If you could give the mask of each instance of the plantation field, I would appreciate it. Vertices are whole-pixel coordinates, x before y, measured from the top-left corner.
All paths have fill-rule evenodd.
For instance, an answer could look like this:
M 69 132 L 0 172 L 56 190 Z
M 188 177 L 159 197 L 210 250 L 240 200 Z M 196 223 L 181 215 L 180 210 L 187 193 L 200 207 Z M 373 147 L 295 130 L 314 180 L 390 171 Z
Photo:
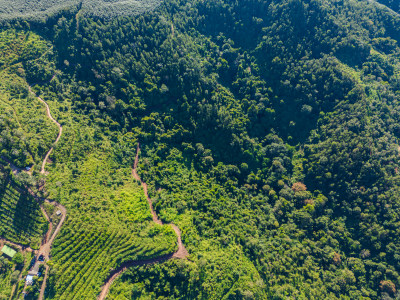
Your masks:
M 126 229 L 109 228 L 106 224 L 92 226 L 72 218 L 66 225 L 59 238 L 54 245 L 52 253 L 53 271 L 50 281 L 49 299 L 94 299 L 99 292 L 101 287 L 110 271 L 128 261 L 152 258 L 171 253 L 174 249 L 165 245 L 172 245 L 176 238 L 167 226 L 163 228 L 157 225 L 152 225 L 141 234 L 134 234 Z
M 72 0 L 67 1 L 57 0 L 28 1 L 24 0 L 0 0 L 0 20 L 20 18 L 26 17 L 32 19 L 44 18 L 55 14 L 61 10 L 72 9 L 82 9 L 82 12 L 87 15 L 104 18 L 120 16 L 134 15 L 142 13 L 156 8 L 161 1 L 157 0 L 115 0 L 111 1 L 103 0 L 88 0 L 84 1 Z
M 50 198 L 65 205 L 68 210 L 68 219 L 54 243 L 51 254 L 51 270 L 47 292 L 49 299 L 95 299 L 110 271 L 129 261 L 156 258 L 176 251 L 176 235 L 170 226 L 161 226 L 152 222 L 150 210 L 141 185 L 134 180 L 131 173 L 136 145 L 136 140 L 131 133 L 112 140 L 104 135 L 83 116 L 73 115 L 61 107 L 69 106 L 68 92 L 64 93 L 63 103 L 54 102 L 56 95 L 48 90 L 42 90 L 43 98 L 47 100 L 52 108 L 56 119 L 63 123 L 63 135 L 54 152 L 50 157 L 53 163 L 47 166 L 48 171 L 46 188 Z
M 49 176 L 50 182 L 55 182 L 55 186 L 49 185 L 49 191 L 53 198 L 65 200 L 65 205 L 69 206 L 69 215 L 73 216 L 64 225 L 59 237 L 53 245 L 52 256 L 53 270 L 49 285 L 53 288 L 49 293 L 51 299 L 94 299 L 99 291 L 110 271 L 128 261 L 154 258 L 174 252 L 176 248 L 176 237 L 171 227 L 154 224 L 151 220 L 151 216 L 142 188 L 131 178 L 129 168 L 123 169 L 117 169 L 110 158 L 100 152 L 88 157 L 86 161 L 81 164 L 69 163 L 64 165 L 59 163 L 57 168 L 52 170 Z
M 41 211 L 38 203 L 32 196 L 25 192 L 21 192 L 20 188 L 8 177 L 4 175 L 0 177 L 0 236 L 3 238 L 13 242 L 22 244 L 36 249 L 39 247 L 42 235 L 47 231 L 48 224 Z

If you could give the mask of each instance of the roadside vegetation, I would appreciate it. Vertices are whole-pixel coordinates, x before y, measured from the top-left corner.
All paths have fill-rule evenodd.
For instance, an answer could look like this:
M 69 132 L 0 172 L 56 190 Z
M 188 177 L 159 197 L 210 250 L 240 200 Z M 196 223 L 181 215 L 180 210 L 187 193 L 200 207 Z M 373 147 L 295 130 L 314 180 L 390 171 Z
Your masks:
M 39 196 L 48 197 L 67 206 L 71 216 L 62 228 L 61 237 L 53 245 L 49 285 L 46 292 L 48 298 L 60 299 L 71 296 L 95 298 L 110 271 L 124 263 L 133 260 L 149 259 L 171 253 L 176 250 L 176 236 L 171 227 L 153 224 L 147 201 L 140 186 L 132 177 L 131 172 L 137 140 L 131 135 L 121 136 L 123 151 L 130 147 L 131 157 L 121 165 L 121 154 L 112 150 L 111 145 L 116 143 L 101 134 L 101 130 L 86 117 L 69 112 L 71 104 L 69 97 L 72 93 L 68 89 L 61 103 L 42 91 L 43 80 L 57 80 L 57 73 L 52 62 L 47 57 L 48 48 L 38 56 L 30 56 L 23 61 L 18 58 L 12 58 L 18 62 L 22 77 L 13 69 L 5 67 L 1 73 L 11 83 L 21 85 L 26 93 L 29 89 L 26 80 L 31 80 L 32 93 L 10 95 L 10 87 L 5 79 L 2 91 L 4 110 L 1 115 L 4 119 L 3 141 L 2 162 L 4 168 L 1 195 L 2 212 L 1 219 L 2 229 L 4 239 L 30 246 L 37 249 L 43 235 L 47 230 L 47 223 L 40 210 L 39 203 L 25 190 L 29 188 Z M 44 105 L 36 98 L 36 94 L 42 96 L 51 105 L 52 115 L 65 126 L 64 133 L 46 167 L 50 173 L 47 178 L 39 173 L 42 160 L 56 138 L 58 129 L 47 117 Z M 9 49 L 16 48 L 23 50 L 23 46 L 18 45 L 20 39 L 32 39 L 36 42 L 40 41 L 37 35 L 20 32 L 3 32 L 5 43 Z M 41 281 L 35 281 L 36 287 L 31 287 L 27 290 L 33 298 L 40 289 Z M 19 171 L 32 166 L 33 173 Z M 19 174 L 13 175 L 13 170 L 9 165 L 10 161 Z M 15 295 L 17 297 L 23 291 L 19 288 Z M 4 277 L 5 285 L 10 277 Z M 87 257 L 80 261 L 77 257 Z M 29 43 L 25 47 L 32 47 Z M 74 202 L 79 199 L 80 203 Z
M 399 297 L 400 279 L 399 199 L 400 77 L 400 17 L 374 2 L 364 1 L 302 0 L 202 1 L 170 0 L 156 9 L 135 17 L 108 18 L 83 17 L 74 10 L 60 12 L 42 22 L 9 22 L 2 34 L 9 50 L 9 61 L 19 61 L 12 53 L 22 53 L 21 37 L 36 40 L 39 50 L 27 60 L 21 60 L 21 70 L 8 68 L 7 74 L 18 77 L 25 93 L 29 83 L 34 93 L 48 103 L 54 117 L 63 127 L 63 136 L 52 152 L 44 177 L 34 166 L 33 176 L 25 179 L 34 191 L 67 206 L 68 218 L 53 246 L 47 297 L 51 299 L 96 298 L 110 273 L 128 261 L 159 257 L 176 251 L 176 236 L 170 226 L 154 224 L 143 190 L 131 174 L 138 142 L 141 146 L 138 174 L 148 185 L 154 208 L 165 224 L 172 223 L 180 227 L 183 242 L 190 255 L 188 260 L 169 260 L 160 264 L 132 267 L 116 279 L 110 290 L 108 299 L 288 299 L 395 299 Z M 15 148 L 22 151 L 28 148 L 28 142 L 18 142 L 18 119 L 40 116 L 39 106 L 28 106 L 31 96 L 15 97 L 12 106 L 1 114 Z M 30 157 L 35 163 L 58 134 L 54 124 L 33 122 L 39 145 Z M 8 159 L 24 167 L 29 158 L 14 156 L 9 146 L 3 146 Z

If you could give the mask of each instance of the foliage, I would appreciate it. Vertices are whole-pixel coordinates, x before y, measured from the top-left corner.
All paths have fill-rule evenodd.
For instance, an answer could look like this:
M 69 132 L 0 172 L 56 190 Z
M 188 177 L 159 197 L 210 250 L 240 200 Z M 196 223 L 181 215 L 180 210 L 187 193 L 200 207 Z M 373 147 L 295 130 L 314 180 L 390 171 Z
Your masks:
M 75 0 L 46 0 L 31 2 L 33 1 L 21 0 L 14 1 L 6 0 L 0 0 L 0 21 L 18 19 L 43 20 L 49 17 L 56 15 L 61 11 L 73 10 L 82 11 L 82 14 L 94 17 L 108 18 L 120 16 L 128 16 L 140 14 L 146 11 L 155 9 L 159 4 L 160 0 L 143 0 L 139 1 L 131 0 L 126 1 L 120 0 L 115 1 L 99 0 L 85 0 L 81 1 Z
M 15 254 L 22 258 L 22 263 L 18 265 L 3 256 L 0 256 L 0 299 L 11 299 L 14 294 L 13 291 L 13 286 L 16 287 L 14 291 L 22 287 L 23 288 L 24 281 L 18 282 L 19 279 L 22 273 L 26 272 L 28 267 L 29 267 L 29 263 L 32 257 L 31 253 L 28 252 L 24 253 L 19 252 Z
M 161 265 L 137 267 L 128 272 L 113 285 L 109 298 L 252 299 L 388 299 L 398 297 L 400 244 L 397 231 L 399 220 L 399 124 L 400 18 L 381 5 L 370 1 L 302 0 L 187 1 L 170 0 L 154 10 L 138 16 L 107 19 L 85 17 L 73 10 L 49 17 L 45 22 L 9 23 L 9 27 L 36 31 L 42 38 L 32 37 L 52 51 L 22 63 L 21 82 L 28 81 L 35 92 L 48 102 L 56 118 L 63 126 L 63 136 L 52 155 L 44 193 L 67 207 L 69 216 L 52 250 L 52 271 L 48 286 L 49 298 L 95 298 L 110 270 L 129 260 L 154 257 L 175 251 L 175 237 L 170 227 L 153 225 L 143 191 L 130 175 L 138 141 L 141 145 L 139 174 L 147 184 L 158 215 L 163 221 L 176 223 L 182 231 L 182 239 L 190 253 L 190 261 L 169 261 Z M 17 126 L 10 109 L 5 124 L 14 130 Z M 7 30 L 7 45 L 18 44 Z M 17 97 L 12 107 L 24 102 L 27 97 Z M 6 73 L 16 77 L 18 70 L 10 68 Z M 21 150 L 29 146 L 19 143 Z
M 24 67 L 28 62 L 40 61 L 48 50 L 44 41 L 36 36 L 29 34 L 18 32 L 14 30 L 10 30 L 0 33 L 0 48 L 3 54 L 0 64 L 0 108 L 3 110 L 0 118 L 0 143 L 1 155 L 9 159 L 16 165 L 23 168 L 29 166 L 35 163 L 39 163 L 49 149 L 58 132 L 54 124 L 47 118 L 44 106 L 34 97 L 29 92 L 28 87 L 24 79 L 26 75 Z
M 37 202 L 30 194 L 25 191 L 23 187 L 16 182 L 8 172 L 10 170 L 5 169 L 0 165 L 0 237 L 4 238 L 11 241 L 35 248 L 39 248 L 42 235 L 46 232 L 48 224 L 43 215 Z

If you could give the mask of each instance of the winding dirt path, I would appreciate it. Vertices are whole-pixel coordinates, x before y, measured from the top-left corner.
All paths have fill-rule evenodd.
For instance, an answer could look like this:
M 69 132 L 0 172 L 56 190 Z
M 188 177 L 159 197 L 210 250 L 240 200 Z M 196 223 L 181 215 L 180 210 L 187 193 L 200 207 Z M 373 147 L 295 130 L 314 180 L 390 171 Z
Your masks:
M 54 145 L 57 144 L 60 139 L 62 135 L 62 129 L 63 131 L 61 124 L 59 123 L 52 117 L 49 106 L 46 101 L 39 97 L 36 98 L 41 101 L 45 106 L 46 108 L 46 112 L 48 117 L 52 122 L 56 124 L 59 130 L 58 136 L 57 137 L 54 143 Z M 49 151 L 47 153 L 43 161 L 41 168 L 41 173 L 44 174 L 45 174 L 45 166 L 47 162 L 50 155 L 54 149 L 54 147 L 51 147 Z M 29 87 L 29 91 L 34 94 L 31 89 L 31 87 Z
M 137 172 L 137 168 L 139 157 L 140 148 L 140 144 L 138 143 L 137 149 L 137 153 L 135 159 L 134 166 L 132 172 L 133 177 L 137 180 L 140 181 L 144 191 L 145 196 L 148 202 L 154 222 L 158 224 L 163 225 L 163 223 L 158 217 L 153 207 L 153 204 L 151 199 L 148 194 L 148 187 L 146 183 L 142 181 L 140 177 Z M 172 257 L 174 258 L 185 259 L 189 254 L 182 242 L 181 237 L 181 233 L 178 227 L 174 224 L 170 224 L 175 232 L 178 238 L 177 242 L 178 246 L 178 250 L 174 253 Z
M 45 261 L 49 260 L 50 256 L 51 247 L 55 238 L 60 231 L 63 224 L 67 215 L 67 211 L 65 207 L 58 203 L 44 198 L 44 202 L 52 205 L 61 212 L 61 218 L 56 228 L 50 238 L 50 235 L 53 229 L 53 226 L 50 218 L 45 210 L 42 205 L 40 206 L 42 211 L 46 218 L 49 223 L 49 228 L 45 238 L 42 242 L 42 244 L 38 252 L 38 256 L 43 255 L 45 259 Z M 46 112 L 48 117 L 52 122 L 56 124 L 59 129 L 58 135 L 54 143 L 54 145 L 58 143 L 62 135 L 62 127 L 60 123 L 55 120 L 51 114 L 50 108 L 46 101 L 39 97 L 35 96 L 46 106 Z M 48 274 L 49 268 L 47 264 L 46 266 L 43 283 L 40 291 L 39 300 L 44 299 L 44 295 Z M 41 173 L 45 175 L 45 167 L 47 162 L 50 155 L 54 149 L 52 146 L 47 153 L 43 161 L 41 168 Z M 39 268 L 40 264 L 45 263 L 37 261 L 35 265 L 32 270 L 36 272 Z M 28 191 L 38 200 L 43 200 L 38 197 L 31 191 Z M 29 86 L 29 91 L 34 94 L 31 89 Z
M 57 202 L 41 198 L 34 193 L 29 187 L 28 191 L 40 204 L 40 208 L 42 212 L 49 224 L 49 227 L 40 247 L 37 251 L 18 243 L 14 243 L 0 238 L 0 246 L 6 242 L 23 251 L 27 251 L 37 253 L 38 256 L 43 255 L 46 260 L 42 262 L 36 261 L 35 265 L 30 269 L 29 273 L 33 273 L 36 274 L 39 269 L 40 265 L 44 264 L 50 257 L 51 247 L 65 220 L 67 213 L 66 208 Z M 55 209 L 61 211 L 61 218 L 52 235 L 53 227 L 52 221 L 43 206 L 43 202 L 53 205 Z M 52 117 L 49 106 L 46 101 L 39 97 L 37 97 L 45 106 L 47 115 L 50 120 L 56 124 L 59 129 L 58 135 L 54 143 L 55 145 L 59 141 L 62 135 L 62 126 Z M 44 278 L 40 291 L 39 300 L 43 300 L 49 270 L 49 266 L 46 264 Z M 43 161 L 41 168 L 41 173 L 45 175 L 45 167 L 49 157 L 54 148 L 53 146 L 47 153 Z M 14 174 L 23 171 L 14 165 L 4 157 L 0 157 L 11 166 Z M 29 88 L 29 92 L 33 93 L 30 86 Z M 25 291 L 26 286 L 24 288 Z
M 45 202 L 55 206 L 55 209 L 61 211 L 61 218 L 56 228 L 50 238 L 48 238 L 52 231 L 52 224 L 46 212 L 44 211 L 45 216 L 49 221 L 50 226 L 49 227 L 44 244 L 40 248 L 38 254 L 39 256 L 42 255 L 45 257 L 45 261 L 49 260 L 50 256 L 51 247 L 56 237 L 60 231 L 63 224 L 65 220 L 67 213 L 66 208 L 58 203 L 46 199 Z M 44 278 L 40 292 L 38 300 L 44 300 L 44 294 L 46 287 L 47 277 L 48 279 L 49 266 L 46 264 Z M 40 264 L 37 267 L 36 265 L 32 268 L 36 271 L 41 263 L 36 261 L 36 264 Z
M 173 258 L 178 259 L 186 259 L 189 254 L 184 245 L 181 238 L 181 233 L 178 227 L 174 224 L 170 224 L 175 232 L 178 238 L 177 239 L 178 250 L 174 253 L 147 260 L 143 260 L 127 262 L 122 265 L 113 271 L 111 273 L 106 280 L 106 281 L 98 298 L 98 300 L 102 300 L 106 299 L 109 290 L 113 282 L 118 276 L 129 268 L 135 266 L 149 265 L 164 262 Z M 148 188 L 146 183 L 142 181 L 140 177 L 137 172 L 137 168 L 139 156 L 140 148 L 139 142 L 137 148 L 137 153 L 135 159 L 134 165 L 132 171 L 132 176 L 141 183 L 144 193 L 149 205 L 151 211 L 152 217 L 154 222 L 158 224 L 163 225 L 163 223 L 158 217 L 156 213 L 153 208 L 153 204 L 151 199 L 148 194 Z

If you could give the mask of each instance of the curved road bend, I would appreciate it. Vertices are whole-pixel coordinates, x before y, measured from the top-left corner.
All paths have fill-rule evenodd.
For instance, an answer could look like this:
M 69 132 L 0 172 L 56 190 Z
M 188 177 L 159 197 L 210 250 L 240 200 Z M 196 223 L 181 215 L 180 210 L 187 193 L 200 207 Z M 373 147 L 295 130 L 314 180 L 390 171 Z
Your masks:
M 43 255 L 45 258 L 45 260 L 48 260 L 50 255 L 51 247 L 55 238 L 60 231 L 63 224 L 67 215 L 67 211 L 65 207 L 58 203 L 47 199 L 44 199 L 45 202 L 50 204 L 54 206 L 61 211 L 61 218 L 57 226 L 52 235 L 51 234 L 53 227 L 49 217 L 44 209 L 42 205 L 41 206 L 42 211 L 49 223 L 49 228 L 45 238 L 38 252 L 38 256 Z M 46 101 L 39 97 L 37 97 L 45 106 L 47 115 L 50 120 L 58 126 L 59 132 L 54 144 L 58 143 L 62 135 L 62 126 L 52 117 L 49 106 Z M 40 300 L 44 299 L 44 295 L 49 268 L 46 264 L 46 268 L 44 278 L 40 292 L 39 299 Z M 43 161 L 41 168 L 41 173 L 45 175 L 45 167 L 49 157 L 54 148 L 55 147 L 51 147 L 47 153 Z M 40 263 L 38 260 L 33 268 L 33 270 L 37 271 L 39 267 Z M 43 200 L 32 193 L 34 192 L 28 191 L 38 200 Z M 31 89 L 29 85 L 29 91 L 34 94 Z
M 50 108 L 47 102 L 45 101 L 40 97 L 36 96 L 34 92 L 32 90 L 30 85 L 29 87 L 29 92 L 33 94 L 40 101 L 45 105 L 46 109 L 46 113 L 48 117 L 52 122 L 56 124 L 59 130 L 59 132 L 54 144 L 57 144 L 60 139 L 62 135 L 62 129 L 63 131 L 61 124 L 57 121 L 55 120 L 51 114 Z M 54 149 L 54 147 L 51 147 L 49 151 L 47 153 L 43 161 L 41 168 L 41 173 L 44 174 L 45 174 L 45 166 L 47 162 L 50 155 Z
M 42 200 L 54 206 L 61 211 L 61 218 L 55 230 L 51 236 L 53 226 L 49 217 L 42 205 L 39 206 L 46 219 L 49 223 L 49 228 L 43 241 L 41 247 L 37 250 L 38 256 L 43 255 L 48 261 L 52 244 L 55 238 L 60 231 L 63 224 L 65 220 L 67 212 L 66 208 L 57 202 L 46 199 L 41 198 L 36 195 L 28 188 L 28 192 L 38 201 Z M 44 100 L 39 97 L 36 97 L 44 104 L 46 108 L 47 116 L 56 124 L 59 129 L 59 133 L 56 140 L 54 144 L 58 142 L 62 135 L 62 126 L 52 117 L 49 106 Z M 1 246 L 7 243 L 13 246 L 22 251 L 34 252 L 35 254 L 36 251 L 31 248 L 21 244 L 17 243 L 11 242 L 0 237 L 0 244 Z M 49 268 L 46 264 L 46 268 L 44 276 L 44 280 L 41 289 L 39 299 L 40 300 L 44 299 L 44 292 L 46 287 L 46 283 L 48 275 Z M 21 171 L 21 169 L 12 164 L 13 163 L 6 158 L 0 155 L 1 160 L 2 159 L 10 165 L 14 174 L 15 174 Z M 47 162 L 48 158 L 53 150 L 53 146 L 48 152 L 45 157 L 41 169 L 41 173 L 44 174 L 45 172 L 45 166 Z M 41 262 L 37 261 L 32 269 L 37 271 Z M 33 93 L 29 85 L 29 92 Z
M 189 254 L 184 245 L 181 238 L 181 233 L 178 227 L 174 224 L 170 224 L 175 232 L 177 236 L 177 240 L 178 250 L 174 253 L 147 260 L 142 260 L 127 262 L 122 265 L 116 269 L 108 276 L 100 294 L 97 300 L 105 300 L 111 285 L 115 279 L 129 267 L 147 265 L 164 262 L 173 258 L 178 259 L 185 259 Z M 163 223 L 158 217 L 155 211 L 154 212 L 152 201 L 148 194 L 147 184 L 143 182 L 137 172 L 137 168 L 139 156 L 140 149 L 140 145 L 138 142 L 137 153 L 135 159 L 134 165 L 132 171 L 132 176 L 141 183 L 144 193 L 149 205 L 151 211 L 152 217 L 154 222 L 158 224 L 163 225 Z
M 60 123 L 59 123 L 52 117 L 49 106 L 46 101 L 39 97 L 37 97 L 41 102 L 45 104 L 46 108 L 47 115 L 57 126 L 59 130 L 59 132 L 54 144 L 57 144 L 60 139 L 62 135 L 62 127 Z M 47 162 L 50 155 L 54 149 L 54 147 L 51 147 L 49 151 L 47 153 L 43 161 L 41 168 L 41 173 L 44 174 L 45 172 L 45 166 Z

